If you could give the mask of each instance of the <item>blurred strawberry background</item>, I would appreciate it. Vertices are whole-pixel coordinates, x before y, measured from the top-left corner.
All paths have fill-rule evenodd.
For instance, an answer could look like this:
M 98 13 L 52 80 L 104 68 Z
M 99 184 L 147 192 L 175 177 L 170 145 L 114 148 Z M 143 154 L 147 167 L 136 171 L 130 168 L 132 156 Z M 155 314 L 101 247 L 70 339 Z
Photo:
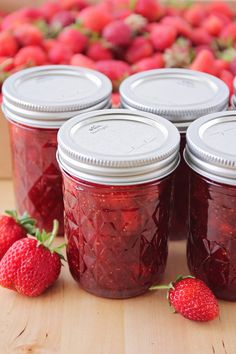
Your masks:
M 167 67 L 182 67 L 207 72 L 224 80 L 233 94 L 233 80 L 236 73 L 236 8 L 235 1 L 228 2 L 220 1 L 187 1 L 169 0 L 165 1 L 151 0 L 104 0 L 99 2 L 88 0 L 48 0 L 44 1 L 10 0 L 1 0 L 0 5 L 0 101 L 1 99 L 1 85 L 8 76 L 20 70 L 37 65 L 56 64 L 68 64 L 86 67 L 101 71 L 111 79 L 113 84 L 113 104 L 118 106 L 119 100 L 118 90 L 120 82 L 129 75 L 138 72 L 151 69 Z M 2 152 L 0 152 L 0 177 L 9 177 L 11 173 L 10 168 L 9 145 L 5 120 L 0 119 L 0 132 Z

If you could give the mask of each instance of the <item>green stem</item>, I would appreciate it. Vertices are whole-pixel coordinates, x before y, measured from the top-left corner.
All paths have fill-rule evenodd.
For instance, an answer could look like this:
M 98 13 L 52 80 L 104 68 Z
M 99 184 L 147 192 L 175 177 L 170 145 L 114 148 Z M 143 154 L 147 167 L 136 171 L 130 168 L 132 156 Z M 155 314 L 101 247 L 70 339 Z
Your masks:
M 58 232 L 59 227 L 59 223 L 58 220 L 54 220 L 53 223 L 53 229 L 51 233 L 51 235 L 48 241 L 48 248 L 50 248 L 51 244 L 52 246 L 53 241 L 56 236 Z
M 148 289 L 152 291 L 153 290 L 169 290 L 170 288 L 170 286 L 168 285 L 156 285 L 151 287 Z

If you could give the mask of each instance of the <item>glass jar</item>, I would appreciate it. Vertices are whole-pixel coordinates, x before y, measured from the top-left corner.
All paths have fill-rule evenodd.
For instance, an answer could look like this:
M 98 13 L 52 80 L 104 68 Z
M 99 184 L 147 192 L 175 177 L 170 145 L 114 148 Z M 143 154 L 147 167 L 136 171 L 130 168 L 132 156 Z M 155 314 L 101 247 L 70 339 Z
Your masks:
M 186 238 L 188 231 L 188 196 L 189 182 L 188 169 L 182 155 L 185 146 L 186 138 L 186 131 L 189 124 L 197 118 L 209 113 L 226 110 L 228 106 L 229 96 L 229 91 L 226 84 L 214 76 L 186 69 L 158 69 L 136 74 L 124 80 L 120 87 L 121 101 L 122 107 L 134 110 L 137 109 L 157 114 L 171 121 L 178 129 L 181 135 L 181 145 L 180 150 L 181 156 L 181 160 L 175 174 L 171 206 L 170 227 L 170 239 L 174 240 L 178 240 Z
M 236 138 L 236 111 L 224 112 L 206 116 L 194 122 L 189 128 L 187 132 L 187 145 L 185 155 L 186 160 L 190 167 L 190 227 L 187 250 L 187 255 L 189 268 L 192 274 L 201 279 L 210 287 L 218 298 L 235 301 L 236 299 L 236 146 L 235 142 Z
M 159 282 L 164 272 L 167 258 L 167 240 L 170 198 L 173 172 L 178 164 L 179 134 L 177 129 L 171 123 L 164 119 L 150 114 L 115 109 L 88 113 L 74 118 L 64 124 L 61 128 L 58 135 L 58 160 L 63 172 L 65 216 L 65 232 L 67 240 L 67 253 L 70 270 L 73 276 L 80 284 L 82 288 L 96 295 L 111 298 L 125 298 L 138 295 L 145 292 L 153 284 Z
M 57 219 L 60 224 L 59 234 L 63 234 L 64 230 L 63 223 L 63 211 L 62 176 L 56 158 L 58 128 L 67 120 L 73 116 L 83 112 L 98 108 L 106 108 L 110 105 L 111 89 L 111 82 L 103 75 L 92 70 L 67 66 L 44 66 L 24 70 L 13 75 L 6 80 L 3 86 L 3 110 L 9 122 L 13 167 L 13 176 L 17 210 L 21 213 L 26 211 L 37 220 L 37 226 L 49 232 L 52 228 L 53 220 Z

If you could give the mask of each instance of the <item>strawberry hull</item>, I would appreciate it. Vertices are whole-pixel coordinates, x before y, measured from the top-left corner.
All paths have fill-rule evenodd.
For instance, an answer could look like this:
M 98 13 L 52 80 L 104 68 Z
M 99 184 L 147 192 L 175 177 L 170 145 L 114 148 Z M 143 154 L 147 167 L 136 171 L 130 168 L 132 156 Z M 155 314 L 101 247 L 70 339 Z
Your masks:
M 65 221 L 65 232 L 68 244 L 67 253 L 70 270 L 73 276 L 85 290 L 99 296 L 114 298 L 125 298 L 135 296 L 146 292 L 150 286 L 160 281 L 165 269 L 167 257 L 167 238 L 170 196 L 172 177 L 168 177 L 160 181 L 144 185 L 132 186 L 104 186 L 84 182 L 63 173 L 64 187 Z
M 62 177 L 56 159 L 57 139 L 57 129 L 43 129 L 28 127 L 17 123 L 9 122 L 12 153 L 14 185 L 17 208 L 20 213 L 27 211 L 33 218 L 37 219 L 37 227 L 43 228 L 47 231 L 51 230 L 54 218 L 58 220 L 60 224 L 59 234 L 63 235 L 64 230 L 63 223 L 63 209 L 62 184 Z

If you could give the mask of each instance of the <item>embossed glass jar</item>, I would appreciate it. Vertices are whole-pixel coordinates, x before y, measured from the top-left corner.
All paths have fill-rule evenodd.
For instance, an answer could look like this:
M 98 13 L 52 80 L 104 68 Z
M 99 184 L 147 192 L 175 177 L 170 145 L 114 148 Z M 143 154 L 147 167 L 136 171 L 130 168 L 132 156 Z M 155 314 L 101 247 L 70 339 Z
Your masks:
M 213 114 L 203 117 L 191 124 L 187 132 L 187 145 L 185 153 L 185 157 L 187 162 L 190 167 L 190 227 L 187 250 L 188 264 L 191 272 L 197 277 L 205 281 L 213 291 L 217 297 L 227 300 L 236 300 L 236 111 Z
M 157 114 L 170 120 L 178 129 L 181 135 L 181 143 L 180 148 L 181 156 L 181 160 L 175 174 L 170 222 L 170 238 L 177 240 L 186 238 L 188 231 L 188 190 L 189 186 L 188 179 L 188 169 L 182 156 L 186 141 L 186 131 L 189 124 L 197 118 L 207 114 L 224 110 L 228 108 L 229 95 L 229 91 L 225 83 L 217 78 L 207 74 L 185 69 L 157 69 L 144 72 L 133 75 L 122 82 L 120 89 L 122 107 L 134 110 L 137 109 Z
M 58 160 L 63 172 L 65 216 L 65 232 L 67 240 L 67 253 L 70 270 L 73 276 L 85 290 L 100 296 L 115 298 L 126 298 L 144 293 L 152 285 L 160 281 L 165 268 L 167 257 L 167 239 L 171 188 L 173 172 L 178 165 L 179 155 L 179 132 L 171 123 L 164 119 L 147 113 L 113 109 L 111 110 L 97 111 L 78 116 L 65 123 L 59 130 L 58 139 Z
M 63 211 L 62 176 L 56 159 L 57 141 L 57 132 L 62 123 L 81 112 L 85 112 L 98 108 L 106 108 L 110 105 L 111 83 L 104 75 L 91 70 L 69 66 L 44 66 L 24 70 L 13 75 L 6 80 L 3 86 L 3 110 L 9 123 L 11 141 L 13 168 L 13 176 L 17 208 L 20 213 L 27 211 L 31 216 L 36 218 L 38 227 L 43 228 L 49 231 L 52 227 L 53 219 L 58 219 L 60 223 L 59 233 L 63 235 Z

